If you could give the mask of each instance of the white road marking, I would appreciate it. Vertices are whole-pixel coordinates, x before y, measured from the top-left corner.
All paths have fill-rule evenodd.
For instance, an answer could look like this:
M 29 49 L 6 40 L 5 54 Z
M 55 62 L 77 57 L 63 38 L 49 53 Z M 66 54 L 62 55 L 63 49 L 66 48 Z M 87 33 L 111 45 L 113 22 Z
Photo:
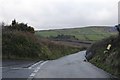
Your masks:
M 32 77 L 36 76 L 35 75 L 35 73 L 33 73 L 29 76 Z
M 9 68 L 12 69 L 29 69 L 27 68 Z
M 48 62 L 49 61 L 44 61 L 46 62 L 41 63 L 40 67 L 44 65 L 44 64 Z
M 12 68 L 14 67 L 0 67 L 0 68 L 4 68 L 13 69 L 29 69 L 27 68 L 16 67 Z
M 32 65 L 31 67 L 28 68 L 31 69 L 33 67 L 38 64 L 41 63 L 40 66 L 37 67 L 33 72 L 33 73 L 31 73 L 31 75 L 28 78 L 27 80 L 32 80 L 33 78 L 40 69 L 44 64 L 47 63 L 48 61 L 46 61 L 44 62 L 42 61 L 42 62 L 41 61 L 35 64 L 35 65 Z M 42 62 L 43 62 L 43 63 Z
M 33 71 L 35 72 L 35 73 L 39 71 L 39 69 L 37 69 Z
M 42 63 L 44 61 L 40 61 L 30 66 L 28 69 L 32 69 L 32 68 L 40 63 Z

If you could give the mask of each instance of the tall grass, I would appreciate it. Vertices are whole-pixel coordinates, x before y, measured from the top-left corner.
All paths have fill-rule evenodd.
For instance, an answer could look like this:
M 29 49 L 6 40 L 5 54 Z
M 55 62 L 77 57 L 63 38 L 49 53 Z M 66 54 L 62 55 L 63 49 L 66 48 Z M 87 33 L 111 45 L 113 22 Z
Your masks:
M 120 36 L 112 36 L 108 38 L 101 41 L 95 43 L 91 46 L 87 52 L 88 55 L 91 51 L 93 55 L 92 54 L 93 57 L 90 61 L 90 62 L 103 69 L 106 71 L 107 71 L 116 76 L 120 77 Z M 106 53 L 103 52 L 106 50 L 106 49 L 108 45 L 109 44 L 113 45 L 112 46 L 110 50 Z
M 55 43 L 50 41 L 50 40 L 41 39 L 39 36 L 39 38 L 33 34 L 29 32 L 18 31 L 16 30 L 12 31 L 6 30 L 8 31 L 3 31 L 2 35 L 3 37 L 2 36 L 2 41 L 3 59 L 36 59 L 41 60 L 56 59 L 63 56 L 74 53 L 75 52 L 82 50 L 79 48 L 67 46 L 66 45 L 56 44 Z
M 3 33 L 2 44 L 3 54 L 3 58 L 9 58 L 7 59 L 16 58 L 32 58 L 32 59 L 40 57 L 38 54 L 42 54 L 40 53 L 41 51 L 40 46 L 41 48 L 42 44 L 39 44 L 37 41 L 36 37 L 32 34 L 28 32 L 14 31 L 6 31 L 4 32 Z

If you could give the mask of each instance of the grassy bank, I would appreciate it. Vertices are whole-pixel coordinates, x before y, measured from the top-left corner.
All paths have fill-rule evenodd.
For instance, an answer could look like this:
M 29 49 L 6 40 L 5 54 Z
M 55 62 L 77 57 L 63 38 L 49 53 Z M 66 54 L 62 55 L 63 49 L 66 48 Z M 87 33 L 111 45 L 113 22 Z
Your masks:
M 16 31 L 4 31 L 2 35 L 3 35 L 2 38 L 2 47 L 3 51 L 2 55 L 3 53 L 2 57 L 4 58 L 11 59 L 16 59 L 14 58 L 19 59 L 23 58 L 25 59 L 30 58 L 34 59 L 40 57 L 38 54 L 41 51 L 39 47 L 43 46 L 41 45 L 43 44 L 38 44 L 36 37 L 32 34 L 28 32 Z
M 3 54 L 4 55 L 2 55 L 4 59 L 37 59 L 41 60 L 40 59 L 44 60 L 49 59 L 55 59 L 66 55 L 71 54 L 78 51 L 82 50 L 82 48 L 68 46 L 59 44 L 55 44 L 55 43 L 49 40 L 43 39 L 41 39 L 37 37 L 33 34 L 28 32 L 14 31 L 6 31 L 4 32 L 3 33 L 2 44 Z
M 95 43 L 88 49 L 87 54 L 88 56 L 91 52 L 92 54 L 92 59 L 91 57 L 90 62 L 101 68 L 110 73 L 118 77 L 120 77 L 120 36 L 115 35 L 117 36 L 112 36 L 106 39 L 99 41 Z M 106 50 L 106 49 L 108 45 L 109 44 L 113 45 L 112 46 L 110 50 L 106 53 L 103 52 Z

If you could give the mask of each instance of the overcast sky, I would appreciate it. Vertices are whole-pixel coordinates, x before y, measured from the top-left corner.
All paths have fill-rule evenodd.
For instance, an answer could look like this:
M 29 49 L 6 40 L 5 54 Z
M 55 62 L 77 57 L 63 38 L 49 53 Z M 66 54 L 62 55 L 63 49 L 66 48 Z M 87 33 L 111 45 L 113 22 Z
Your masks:
M 80 27 L 92 25 L 114 25 L 118 23 L 118 1 L 120 0 L 0 0 L 0 22 L 4 21 L 6 24 L 10 24 L 11 22 L 11 20 L 15 19 L 19 22 L 22 22 L 27 23 L 32 26 L 37 30 L 38 29 L 50 29 L 67 28 Z

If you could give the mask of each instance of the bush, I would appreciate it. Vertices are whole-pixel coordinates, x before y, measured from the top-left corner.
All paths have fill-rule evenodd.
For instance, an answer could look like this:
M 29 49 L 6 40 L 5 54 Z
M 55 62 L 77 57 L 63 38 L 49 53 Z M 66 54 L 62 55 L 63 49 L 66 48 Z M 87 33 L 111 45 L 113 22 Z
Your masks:
M 15 57 L 19 58 L 23 58 L 21 57 L 28 58 L 35 58 L 39 57 L 38 53 L 39 55 L 41 51 L 40 48 L 42 45 L 43 44 L 39 44 L 37 41 L 36 37 L 32 34 L 28 32 L 14 31 L 6 31 L 4 32 L 3 33 L 2 43 L 3 53 L 3 57 L 10 58 L 17 58 Z
M 112 36 L 108 38 L 93 44 L 88 50 L 87 52 L 87 56 L 91 51 L 92 55 L 92 59 L 91 57 L 90 62 L 103 69 L 106 71 L 110 72 L 110 73 L 119 77 L 120 77 L 120 53 L 119 55 L 120 51 L 120 48 L 119 50 L 120 46 L 120 36 Z M 108 45 L 109 44 L 113 45 L 112 46 L 110 50 L 106 53 L 103 52 L 106 50 L 106 49 Z
M 16 22 L 16 20 L 13 20 L 11 24 L 12 25 L 7 25 L 5 27 L 3 23 L 2 27 L 4 32 L 4 30 L 7 31 L 5 30 L 9 31 L 7 30 L 12 31 L 16 31 L 14 30 L 20 31 L 34 33 L 35 32 L 33 27 L 26 25 L 28 24 L 20 23 Z

